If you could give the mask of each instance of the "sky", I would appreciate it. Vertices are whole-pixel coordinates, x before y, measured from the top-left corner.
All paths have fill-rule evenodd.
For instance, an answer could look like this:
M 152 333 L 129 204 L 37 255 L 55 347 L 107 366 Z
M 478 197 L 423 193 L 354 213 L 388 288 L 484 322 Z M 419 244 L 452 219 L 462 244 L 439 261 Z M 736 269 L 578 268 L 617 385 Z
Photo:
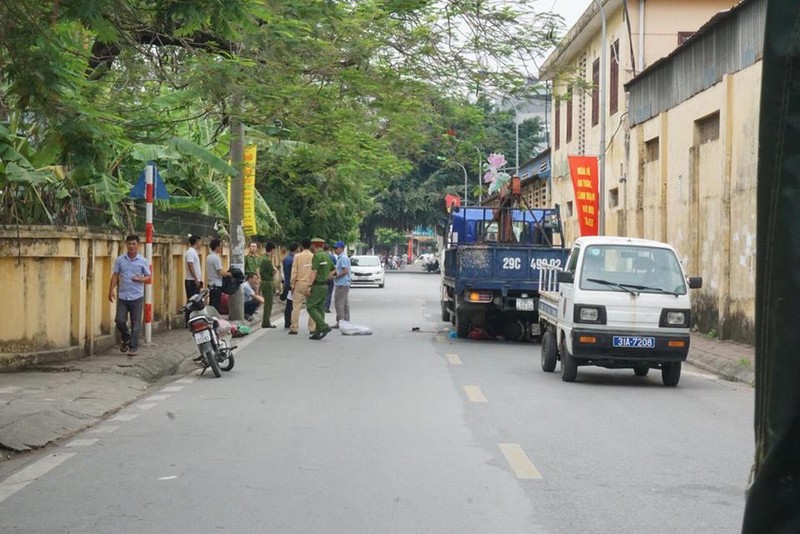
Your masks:
M 541 9 L 543 8 L 561 15 L 565 19 L 566 31 L 574 25 L 592 1 L 593 0 L 542 0 L 538 7 Z

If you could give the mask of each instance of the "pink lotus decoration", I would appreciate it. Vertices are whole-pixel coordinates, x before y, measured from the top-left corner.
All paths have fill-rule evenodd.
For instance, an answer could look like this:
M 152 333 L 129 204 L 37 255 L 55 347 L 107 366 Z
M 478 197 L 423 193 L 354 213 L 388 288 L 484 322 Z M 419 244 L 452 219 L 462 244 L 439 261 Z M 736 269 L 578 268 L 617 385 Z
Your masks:
M 499 190 L 510 178 L 509 174 L 501 170 L 508 162 L 503 154 L 493 153 L 487 157 L 489 168 L 484 177 L 484 182 L 490 184 L 489 193 L 491 194 Z

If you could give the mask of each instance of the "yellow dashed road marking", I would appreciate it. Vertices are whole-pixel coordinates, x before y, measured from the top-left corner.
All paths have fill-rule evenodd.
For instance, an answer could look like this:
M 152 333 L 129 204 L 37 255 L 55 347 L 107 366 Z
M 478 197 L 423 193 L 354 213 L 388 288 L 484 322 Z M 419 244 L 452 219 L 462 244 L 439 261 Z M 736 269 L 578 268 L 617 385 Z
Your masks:
M 464 390 L 467 396 L 471 402 L 477 402 L 484 403 L 488 401 L 478 386 L 464 386 Z
M 460 365 L 463 363 L 458 355 L 456 354 L 448 353 L 450 354 L 446 354 L 447 359 L 450 364 L 455 365 Z
M 519 479 L 542 479 L 543 477 L 533 464 L 519 444 L 513 443 L 507 443 L 505 444 L 498 444 L 498 446 L 505 457 L 512 470 Z

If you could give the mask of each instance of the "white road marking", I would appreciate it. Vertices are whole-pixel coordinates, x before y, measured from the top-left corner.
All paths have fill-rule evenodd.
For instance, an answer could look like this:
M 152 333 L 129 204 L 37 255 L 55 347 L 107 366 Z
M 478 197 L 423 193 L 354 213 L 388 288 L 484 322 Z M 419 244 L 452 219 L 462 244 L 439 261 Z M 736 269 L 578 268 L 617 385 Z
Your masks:
M 177 479 L 179 477 L 172 475 L 174 476 L 171 476 L 159 477 L 157 480 L 161 481 Z
M 153 408 L 158 404 L 154 403 L 141 403 L 136 405 L 139 409 L 144 410 L 149 410 Z
M 114 432 L 121 427 L 118 425 L 104 425 L 92 429 L 88 431 L 88 433 L 103 434 L 109 434 Z
M 21 470 L 0 483 L 0 503 L 26 486 L 44 475 L 65 461 L 76 455 L 76 453 L 55 453 L 47 456 Z
M 446 356 L 449 363 L 453 365 L 462 365 L 463 363 L 459 356 L 457 354 L 451 353 L 447 353 Z
M 9 386 L 1 388 L 0 389 L 0 394 L 5 394 L 14 393 L 20 390 L 21 388 L 17 386 Z
M 112 421 L 130 421 L 138 417 L 138 414 L 120 414 L 109 420 Z
M 436 341 L 439 343 L 446 343 L 446 337 L 442 335 L 436 335 Z
M 196 381 L 196 378 L 186 377 L 180 379 L 175 381 L 177 383 L 188 384 L 193 382 Z
M 171 393 L 173 392 L 177 392 L 182 390 L 184 386 L 167 386 L 169 387 L 165 387 L 160 391 L 165 392 Z
M 720 381 L 719 377 L 715 375 L 707 373 L 701 370 L 688 370 L 684 369 L 681 373 L 689 376 L 693 376 L 704 379 L 712 381 Z
M 469 386 L 463 386 L 464 390 L 468 398 L 471 402 L 482 403 L 488 402 L 486 398 L 478 386 L 471 385 Z
M 153 395 L 147 398 L 147 400 L 152 401 L 160 401 L 168 399 L 172 395 L 168 394 L 159 394 L 157 395 Z
M 517 478 L 522 479 L 543 479 L 542 475 L 536 468 L 519 444 L 513 443 L 507 443 L 503 444 L 497 444 Z
M 84 447 L 92 445 L 98 442 L 100 438 L 94 438 L 90 439 L 77 439 L 73 440 L 64 446 L 71 447 Z

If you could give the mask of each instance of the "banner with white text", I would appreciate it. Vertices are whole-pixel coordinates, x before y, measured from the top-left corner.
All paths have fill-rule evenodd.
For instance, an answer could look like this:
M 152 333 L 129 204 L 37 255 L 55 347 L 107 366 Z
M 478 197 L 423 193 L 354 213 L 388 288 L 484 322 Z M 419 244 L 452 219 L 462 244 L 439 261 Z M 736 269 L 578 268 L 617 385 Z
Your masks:
M 599 217 L 598 188 L 598 158 L 594 156 L 568 156 L 569 164 L 575 199 L 575 212 L 579 220 L 580 236 L 598 236 Z

